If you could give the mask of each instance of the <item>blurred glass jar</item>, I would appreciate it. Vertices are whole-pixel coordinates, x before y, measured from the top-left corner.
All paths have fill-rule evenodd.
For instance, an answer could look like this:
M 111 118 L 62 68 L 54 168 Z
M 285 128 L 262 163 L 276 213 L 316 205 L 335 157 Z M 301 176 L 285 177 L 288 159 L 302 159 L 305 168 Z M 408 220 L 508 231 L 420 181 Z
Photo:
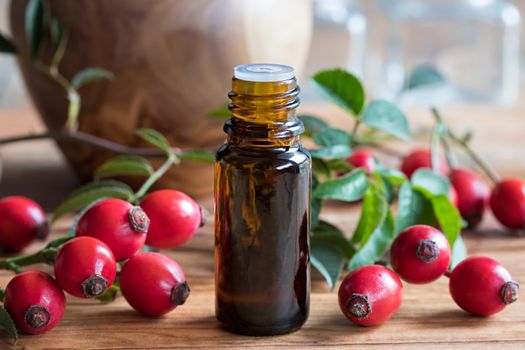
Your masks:
M 492 103 L 502 105 L 511 105 L 519 99 L 520 77 L 520 36 L 521 24 L 520 13 L 511 0 L 360 0 L 367 18 L 368 24 L 364 62 L 361 69 L 356 69 L 356 62 L 362 61 L 361 52 L 349 53 L 347 67 L 363 78 L 371 95 L 377 98 L 384 98 L 408 104 L 423 104 Z M 446 79 L 447 83 L 430 85 L 410 92 L 404 91 L 411 71 L 423 65 L 430 65 L 436 67 Z
M 362 71 L 364 58 L 364 51 L 366 44 L 366 20 L 358 5 L 356 0 L 313 0 L 315 20 L 312 36 L 312 41 L 304 74 L 300 79 L 306 79 L 320 70 L 338 67 L 344 67 L 353 72 Z M 315 100 L 322 98 L 309 83 L 301 83 L 302 100 Z

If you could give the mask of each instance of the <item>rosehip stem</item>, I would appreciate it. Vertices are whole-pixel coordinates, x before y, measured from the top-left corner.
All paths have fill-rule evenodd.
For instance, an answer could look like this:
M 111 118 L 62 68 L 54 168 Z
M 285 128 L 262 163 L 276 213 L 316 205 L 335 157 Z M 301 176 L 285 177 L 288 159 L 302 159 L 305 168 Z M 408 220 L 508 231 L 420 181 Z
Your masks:
M 447 126 L 447 134 L 453 141 L 461 146 L 471 158 L 494 183 L 495 184 L 499 182 L 499 177 L 489 164 L 474 151 L 470 146 L 467 141 L 459 137 Z M 432 108 L 431 110 L 436 120 L 446 126 L 439 112 L 436 108 Z
M 453 169 L 458 167 L 458 163 L 451 149 L 446 137 L 448 134 L 448 128 L 441 119 L 438 119 L 436 124 L 433 130 L 432 137 L 432 148 L 431 152 L 432 158 L 432 166 L 434 171 L 439 172 L 439 169 L 437 169 L 439 163 L 439 159 L 438 154 L 434 151 L 438 149 L 440 144 L 444 147 L 443 148 L 446 160 L 450 168 Z
M 451 272 L 451 270 L 447 270 L 444 274 L 445 277 L 450 278 Z
M 0 146 L 13 143 L 46 139 L 53 139 L 57 141 L 61 141 L 65 140 L 78 142 L 88 144 L 92 146 L 118 154 L 133 155 L 156 158 L 165 156 L 165 152 L 156 148 L 149 148 L 131 147 L 114 142 L 110 140 L 76 130 L 50 130 L 43 133 L 11 137 L 0 139 Z M 177 148 L 172 148 L 172 150 L 181 160 L 196 160 L 210 162 L 213 157 L 211 151 L 207 150 L 192 149 L 184 150 Z
M 161 165 L 144 183 L 141 187 L 135 194 L 135 198 L 140 199 L 145 195 L 153 184 L 163 176 L 172 165 L 179 162 L 179 158 L 173 153 L 169 153 L 167 161 Z
M 49 264 L 53 264 L 56 255 L 61 245 L 73 238 L 74 237 L 62 237 L 52 241 L 43 249 L 33 254 L 28 255 L 24 256 L 20 256 L 0 259 L 0 270 L 10 270 L 18 274 L 22 271 L 21 268 L 25 266 L 42 263 Z
M 357 134 L 359 127 L 361 123 L 361 119 L 359 118 L 360 119 L 356 119 L 351 134 L 351 140 L 352 146 L 356 146 L 357 144 L 356 137 L 357 139 Z

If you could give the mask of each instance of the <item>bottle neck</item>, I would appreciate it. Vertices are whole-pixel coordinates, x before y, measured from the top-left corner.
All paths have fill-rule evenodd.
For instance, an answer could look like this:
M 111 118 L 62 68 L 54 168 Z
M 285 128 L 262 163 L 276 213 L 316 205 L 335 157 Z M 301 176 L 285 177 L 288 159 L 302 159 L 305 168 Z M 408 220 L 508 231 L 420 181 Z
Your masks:
M 299 88 L 295 79 L 276 82 L 253 82 L 241 80 L 234 78 L 232 82 L 232 91 L 228 94 L 231 101 L 229 108 L 232 113 L 232 118 L 225 123 L 224 130 L 228 135 L 228 142 L 239 147 L 266 148 L 290 147 L 298 144 L 298 136 L 305 130 L 303 124 L 296 116 L 296 109 L 299 104 Z

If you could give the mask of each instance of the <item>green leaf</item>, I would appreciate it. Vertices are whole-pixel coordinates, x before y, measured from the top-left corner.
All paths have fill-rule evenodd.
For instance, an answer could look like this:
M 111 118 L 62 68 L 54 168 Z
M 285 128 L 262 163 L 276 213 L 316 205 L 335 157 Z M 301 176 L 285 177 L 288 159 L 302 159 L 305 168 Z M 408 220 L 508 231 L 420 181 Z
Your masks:
M 353 168 L 352 166 L 349 162 L 344 159 L 333 159 L 331 160 L 325 161 L 327 166 L 330 171 L 334 171 L 340 173 L 346 173 L 354 169 Z
M 226 104 L 209 112 L 208 112 L 207 116 L 219 119 L 227 119 L 231 117 L 231 112 L 229 109 L 229 104 Z
M 311 203 L 310 221 L 311 231 L 315 230 L 319 222 L 319 216 L 321 208 L 322 202 L 321 204 L 321 200 L 317 199 L 313 199 L 312 198 Z
M 314 243 L 311 245 L 310 252 L 310 260 L 312 264 L 321 274 L 325 279 L 330 289 L 334 287 L 342 271 L 344 262 L 344 257 L 341 251 L 335 247 L 322 244 L 321 246 Z
M 320 220 L 317 226 L 313 232 L 310 242 L 315 245 L 327 245 L 335 247 L 340 250 L 345 258 L 349 258 L 356 252 L 352 246 L 341 230 L 335 226 L 325 221 Z
M 168 141 L 163 135 L 156 131 L 151 129 L 142 128 L 135 131 L 136 135 L 156 147 L 164 151 L 168 155 L 174 155 L 173 151 Z
M 340 129 L 327 127 L 313 134 L 313 139 L 316 144 L 320 146 L 346 145 L 350 145 L 351 141 L 351 135 L 347 132 Z
M 379 173 L 376 173 L 372 175 L 378 180 L 379 186 L 388 203 L 392 203 L 395 199 L 395 193 L 396 195 L 394 184 L 392 184 L 388 178 Z
M 417 88 L 423 86 L 433 85 L 435 84 L 444 83 L 446 80 L 442 74 L 438 71 L 436 67 L 429 65 L 420 65 L 414 69 L 407 80 L 405 86 L 405 90 L 409 90 Z
M 368 181 L 363 169 L 356 169 L 350 173 L 336 179 L 329 180 L 318 185 L 313 194 L 314 198 L 323 199 L 333 199 L 351 202 L 362 198 L 368 186 Z
M 437 196 L 434 196 L 431 201 L 434 213 L 443 232 L 447 238 L 452 248 L 457 238 L 460 234 L 462 226 L 462 219 L 458 210 L 450 201 L 446 194 L 441 194 Z
M 432 171 L 431 169 L 421 168 L 416 171 L 411 177 L 411 181 L 414 187 L 422 188 L 434 195 L 442 195 L 440 194 L 448 195 L 450 190 L 450 183 L 448 179 Z
M 132 189 L 124 183 L 112 180 L 101 180 L 84 185 L 73 192 L 63 201 L 55 211 L 52 221 L 55 221 L 62 216 L 68 213 L 78 211 L 82 209 L 97 199 L 104 197 L 113 198 L 117 198 L 129 201 L 133 199 L 134 195 Z
M 388 209 L 388 204 L 385 197 L 374 183 L 370 183 L 364 197 L 361 212 L 360 219 L 352 237 L 352 243 L 362 246 L 368 241 L 373 232 L 381 226 L 386 217 Z
M 121 155 L 115 157 L 104 163 L 96 169 L 94 176 L 97 179 L 110 177 L 131 175 L 144 176 L 149 176 L 155 172 L 150 162 L 146 159 L 142 157 L 131 155 Z
M 16 343 L 18 339 L 18 334 L 15 323 L 14 322 L 10 314 L 2 307 L 0 307 L 0 326 L 5 329 L 15 344 L 17 344 Z
M 11 40 L 4 36 L 5 35 L 0 34 L 0 52 L 16 54 L 18 51 L 15 45 Z
M 62 23 L 58 20 L 53 18 L 50 22 L 50 30 L 51 40 L 54 46 L 59 44 L 64 33 L 64 27 Z
M 383 168 L 378 170 L 379 173 L 384 177 L 391 183 L 396 186 L 400 186 L 404 184 L 407 180 L 407 178 L 405 174 L 398 170 L 389 168 Z
M 44 10 L 43 5 L 41 0 L 30 0 L 26 7 L 25 16 L 25 30 L 26 42 L 28 46 L 28 51 L 31 57 L 34 58 L 37 56 L 41 43 L 44 29 Z
M 460 234 L 455 241 L 453 247 L 452 245 L 451 258 L 451 262 L 450 266 L 452 269 L 456 266 L 467 257 L 467 250 L 464 242 Z
M 86 68 L 76 74 L 73 78 L 71 83 L 74 88 L 77 89 L 89 83 L 97 80 L 106 79 L 110 80 L 114 78 L 113 73 L 101 68 Z
M 323 179 L 330 178 L 331 174 L 331 171 L 327 164 L 328 163 L 323 160 L 318 158 L 313 158 L 312 161 L 312 170 L 314 174 L 315 174 L 317 178 L 321 178 Z
M 215 161 L 215 153 L 210 151 L 204 150 L 200 150 L 197 149 L 193 150 L 184 150 L 184 152 L 178 155 L 181 160 L 188 160 L 199 161 L 207 163 L 212 163 L 212 165 Z
M 368 240 L 351 259 L 348 265 L 348 270 L 353 270 L 359 267 L 375 263 L 375 262 L 381 258 L 391 245 L 395 237 L 394 222 L 393 216 L 389 209 L 388 209 L 386 217 L 382 224 L 373 232 Z
M 434 214 L 431 202 L 421 191 L 416 188 L 413 188 L 409 182 L 405 182 L 401 187 L 398 197 L 398 210 L 396 220 L 395 219 L 396 234 L 413 225 L 420 224 L 425 224 L 433 226 L 437 223 Z
M 340 145 L 336 145 L 325 147 L 325 148 L 309 150 L 311 156 L 315 158 L 328 159 L 333 159 L 346 158 L 352 154 L 352 148 L 348 145 L 344 145 L 338 144 Z
M 52 59 L 51 64 L 52 69 L 56 69 L 60 64 L 62 60 L 66 50 L 68 42 L 69 36 L 68 31 L 66 30 L 61 22 L 55 19 L 50 20 L 50 25 L 51 39 L 52 43 L 56 46 L 55 52 Z
M 119 285 L 115 282 L 101 295 L 95 298 L 104 303 L 113 302 L 116 298 L 117 297 L 120 290 L 120 289 Z
M 326 70 L 316 73 L 312 78 L 313 85 L 326 97 L 350 113 L 355 115 L 359 115 L 363 107 L 365 99 L 365 91 L 359 79 L 347 71 L 340 69 L 333 69 L 331 70 Z
M 369 127 L 375 128 L 403 140 L 408 140 L 411 138 L 411 134 L 406 116 L 397 106 L 390 102 L 382 100 L 374 100 L 368 104 L 363 113 L 363 123 Z
M 307 115 L 301 115 L 297 117 L 303 122 L 305 130 L 303 134 L 303 135 L 307 137 L 311 137 L 314 133 L 318 132 L 325 128 L 329 127 L 328 123 L 325 121 L 319 118 L 313 116 Z

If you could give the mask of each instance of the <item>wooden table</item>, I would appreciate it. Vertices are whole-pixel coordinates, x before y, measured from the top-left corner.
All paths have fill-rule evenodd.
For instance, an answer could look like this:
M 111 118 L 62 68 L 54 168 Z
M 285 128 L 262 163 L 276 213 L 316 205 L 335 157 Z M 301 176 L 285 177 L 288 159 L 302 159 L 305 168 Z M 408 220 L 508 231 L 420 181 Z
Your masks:
M 61 323 L 52 331 L 40 336 L 22 336 L 15 349 L 110 349 L 235 348 L 240 347 L 263 348 L 283 347 L 290 348 L 324 347 L 331 348 L 390 349 L 394 345 L 408 349 L 525 349 L 525 303 L 522 299 L 494 317 L 486 318 L 473 317 L 459 310 L 448 294 L 447 280 L 443 278 L 429 285 L 417 286 L 405 284 L 403 305 L 391 321 L 379 327 L 363 328 L 354 326 L 343 317 L 338 307 L 336 293 L 328 290 L 318 274 L 313 274 L 310 318 L 300 331 L 284 336 L 257 338 L 233 335 L 221 329 L 214 316 L 214 272 L 212 223 L 203 228 L 188 245 L 169 253 L 184 267 L 192 290 L 191 295 L 186 304 L 161 319 L 146 318 L 134 312 L 121 297 L 109 304 L 69 298 L 68 308 Z M 11 194 L 23 194 L 36 198 L 50 211 L 77 183 L 53 144 L 44 140 L 33 143 L 6 147 L 0 153 L 3 159 L 4 172 L 0 187 L 0 196 Z M 446 117 L 457 125 L 460 131 L 470 125 L 478 135 L 473 144 L 504 174 L 525 177 L 524 147 L 525 117 L 519 112 L 525 109 L 520 107 L 507 111 L 494 108 L 456 108 L 445 110 Z M 464 233 L 470 254 L 491 256 L 506 265 L 518 282 L 525 285 L 525 237 L 503 231 L 489 213 L 479 231 Z M 39 131 L 42 127 L 31 110 L 5 111 L 0 113 L 0 137 L 31 131 Z M 321 214 L 351 235 L 357 219 L 356 207 L 349 205 L 331 205 Z M 323 105 L 307 105 L 303 110 L 330 116 L 336 124 L 347 125 L 348 118 L 335 108 Z M 431 125 L 427 111 L 414 110 L 409 113 L 416 130 Z M 54 236 L 64 234 L 70 220 L 62 220 L 54 227 Z M 0 272 L 0 285 L 5 286 L 11 276 L 9 272 Z M 0 340 L 0 349 L 10 349 L 10 340 L 4 335 Z M 213 205 L 209 197 L 199 201 L 211 211 Z M 406 151 L 407 145 L 393 143 L 392 147 Z

